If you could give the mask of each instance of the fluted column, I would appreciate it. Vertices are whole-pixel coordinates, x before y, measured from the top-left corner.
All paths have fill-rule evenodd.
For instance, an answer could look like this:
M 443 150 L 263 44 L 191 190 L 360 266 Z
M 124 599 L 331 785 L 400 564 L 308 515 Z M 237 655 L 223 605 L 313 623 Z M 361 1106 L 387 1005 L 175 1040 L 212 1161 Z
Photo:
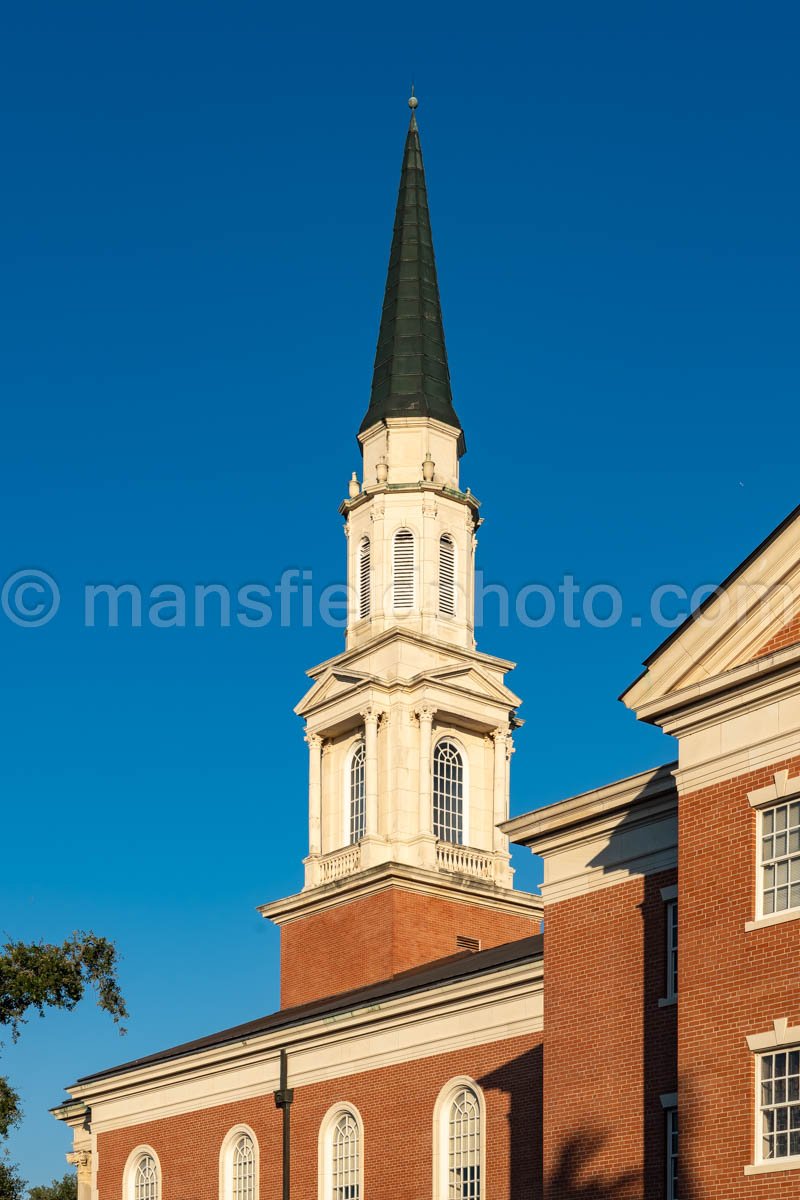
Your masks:
M 423 707 L 416 711 L 420 727 L 419 747 L 419 833 L 433 835 L 432 807 L 432 780 L 431 776 L 432 726 L 435 715 L 435 708 Z
M 365 730 L 365 764 L 366 836 L 376 836 L 378 832 L 378 764 L 377 737 L 379 714 L 378 710 L 370 706 L 363 714 Z
M 309 748 L 309 856 L 317 856 L 321 855 L 321 773 L 322 739 L 319 735 L 308 732 L 305 738 Z
M 493 844 L 495 852 L 501 852 L 506 850 L 506 838 L 498 827 L 500 823 L 507 819 L 508 813 L 508 788 L 507 784 L 508 764 L 508 746 L 509 738 L 508 729 L 498 728 L 492 734 L 494 745 L 493 815 L 494 832 L 493 837 Z

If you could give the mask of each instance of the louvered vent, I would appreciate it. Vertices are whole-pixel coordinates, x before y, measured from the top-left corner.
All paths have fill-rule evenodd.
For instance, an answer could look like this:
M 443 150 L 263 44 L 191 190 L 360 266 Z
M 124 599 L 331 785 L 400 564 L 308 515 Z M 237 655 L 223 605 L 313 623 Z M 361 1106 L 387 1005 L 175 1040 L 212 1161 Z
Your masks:
M 414 537 L 411 531 L 407 529 L 400 529 L 394 534 L 393 549 L 393 609 L 411 609 L 414 604 Z
M 455 616 L 455 546 L 450 536 L 445 534 L 440 538 L 439 557 L 439 610 L 443 615 Z
M 478 952 L 481 948 L 481 943 L 479 939 L 464 935 L 457 935 L 456 940 L 457 949 L 473 952 Z
M 371 565 L 370 542 L 366 537 L 361 540 L 359 551 L 358 584 L 358 612 L 361 619 L 369 617 L 371 606 Z

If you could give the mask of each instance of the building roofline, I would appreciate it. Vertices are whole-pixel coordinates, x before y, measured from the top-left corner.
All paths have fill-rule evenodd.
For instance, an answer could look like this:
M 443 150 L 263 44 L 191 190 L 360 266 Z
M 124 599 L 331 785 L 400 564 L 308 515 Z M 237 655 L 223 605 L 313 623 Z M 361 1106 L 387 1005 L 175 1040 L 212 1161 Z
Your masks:
M 537 934 L 482 951 L 455 955 L 403 973 L 385 981 L 292 1008 L 278 1011 L 257 1019 L 79 1078 L 76 1084 L 83 1085 L 221 1046 L 247 1038 L 284 1029 L 289 1030 L 319 1019 L 329 1017 L 383 1000 L 424 991 L 464 978 L 488 973 L 526 960 L 535 961 L 543 956 L 543 936 Z

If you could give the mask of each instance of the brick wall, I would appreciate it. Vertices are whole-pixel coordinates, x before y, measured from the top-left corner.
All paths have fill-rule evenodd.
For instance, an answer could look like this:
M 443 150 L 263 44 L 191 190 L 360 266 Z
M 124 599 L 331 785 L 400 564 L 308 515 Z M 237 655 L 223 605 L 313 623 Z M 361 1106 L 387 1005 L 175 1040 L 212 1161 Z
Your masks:
M 456 938 L 459 934 L 478 939 L 483 950 L 539 932 L 539 921 L 477 905 L 459 903 L 392 887 L 287 924 L 281 928 L 281 1005 L 286 1008 L 391 978 L 395 975 L 458 952 Z
M 666 916 L 660 888 L 676 883 L 675 870 L 630 880 L 547 906 L 545 917 L 544 1167 L 546 1200 L 663 1200 L 666 1191 L 665 1120 L 659 1097 L 676 1089 L 676 1006 L 659 1007 L 658 1000 L 666 995 Z
M 800 613 L 793 618 L 767 642 L 761 648 L 754 657 L 759 658 L 794 644 L 800 641 Z
M 471 1075 L 484 1089 L 487 1111 L 485 1196 L 491 1200 L 541 1200 L 540 1162 L 541 1064 L 540 1035 L 506 1040 L 296 1089 L 292 1115 L 292 1195 L 295 1200 L 317 1200 L 318 1138 L 321 1123 L 330 1106 L 342 1100 L 356 1105 L 364 1121 L 364 1200 L 424 1200 L 432 1195 L 433 1108 L 440 1089 L 455 1075 Z M 279 1200 L 281 1193 L 281 1117 L 269 1095 L 98 1135 L 98 1200 L 120 1200 L 124 1166 L 131 1151 L 142 1143 L 153 1147 L 162 1163 L 162 1200 L 219 1200 L 219 1152 L 225 1134 L 240 1121 L 253 1127 L 260 1146 L 260 1200 Z
M 755 1061 L 744 1038 L 771 1029 L 774 1017 L 787 1017 L 792 1025 L 800 1023 L 800 920 L 745 932 L 745 922 L 754 919 L 756 875 L 756 814 L 747 801 L 747 792 L 770 784 L 774 771 L 786 767 L 792 775 L 800 772 L 798 757 L 679 797 L 679 866 L 681 882 L 680 959 L 679 1104 L 681 1127 L 681 1154 L 688 1200 L 785 1200 L 800 1197 L 800 1171 L 745 1177 L 742 1168 L 754 1160 Z

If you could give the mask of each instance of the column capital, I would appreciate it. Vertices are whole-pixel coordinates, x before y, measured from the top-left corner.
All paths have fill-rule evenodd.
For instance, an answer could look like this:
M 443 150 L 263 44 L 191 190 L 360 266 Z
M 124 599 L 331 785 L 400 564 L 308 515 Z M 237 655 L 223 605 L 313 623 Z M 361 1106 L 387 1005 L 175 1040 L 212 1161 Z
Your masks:
M 304 739 L 310 748 L 317 749 L 321 748 L 324 740 L 321 735 L 307 730 L 304 735 Z
M 433 705 L 422 705 L 415 709 L 415 715 L 420 722 L 431 722 L 436 718 L 437 710 Z
M 495 743 L 511 742 L 511 735 L 509 726 L 499 726 L 492 731 L 490 736 Z
M 382 710 L 375 705 L 369 704 L 359 713 L 366 725 L 377 725 L 381 717 L 384 715 Z
M 92 1155 L 91 1150 L 84 1149 L 69 1152 L 65 1155 L 67 1163 L 72 1166 L 76 1167 L 79 1178 L 83 1181 L 90 1172 L 92 1164 Z

